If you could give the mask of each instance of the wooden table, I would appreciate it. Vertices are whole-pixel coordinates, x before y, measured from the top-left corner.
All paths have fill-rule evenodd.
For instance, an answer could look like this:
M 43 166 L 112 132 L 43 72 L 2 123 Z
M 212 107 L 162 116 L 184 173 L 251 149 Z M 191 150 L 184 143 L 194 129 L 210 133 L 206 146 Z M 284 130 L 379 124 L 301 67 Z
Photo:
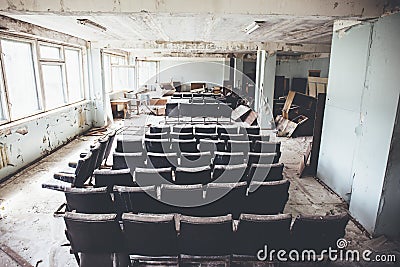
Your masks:
M 128 107 L 130 100 L 131 99 L 115 99 L 117 100 L 112 100 L 110 101 L 111 105 L 111 107 L 114 119 L 116 117 L 118 117 L 118 107 L 119 105 L 123 105 L 123 118 L 125 119 L 128 111 Z

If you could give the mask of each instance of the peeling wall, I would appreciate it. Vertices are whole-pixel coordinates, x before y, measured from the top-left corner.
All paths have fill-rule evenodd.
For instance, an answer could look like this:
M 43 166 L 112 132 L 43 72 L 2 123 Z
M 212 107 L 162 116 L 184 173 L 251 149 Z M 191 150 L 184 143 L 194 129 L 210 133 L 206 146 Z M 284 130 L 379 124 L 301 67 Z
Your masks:
M 327 100 L 325 112 L 317 176 L 336 192 L 347 200 L 350 205 L 349 210 L 352 216 L 363 225 L 368 232 L 374 235 L 383 234 L 390 236 L 399 235 L 398 223 L 400 218 L 398 214 L 400 199 L 399 172 L 392 173 L 399 169 L 398 152 L 394 150 L 397 137 L 394 128 L 400 93 L 400 77 L 398 73 L 400 66 L 400 56 L 398 48 L 400 41 L 400 13 L 381 18 L 374 22 L 356 26 L 335 32 L 333 37 Z
M 225 72 L 229 74 L 229 65 L 227 66 L 224 64 L 226 60 L 222 59 L 209 60 L 205 59 L 204 61 L 198 60 L 194 61 L 177 59 L 168 59 L 166 60 L 160 60 L 160 73 L 159 78 L 161 83 L 164 83 L 172 81 L 177 81 L 182 83 L 182 84 L 186 83 L 190 84 L 192 82 L 205 82 L 209 84 L 209 86 L 217 85 L 222 86 Z
M 325 78 L 328 77 L 329 71 L 329 62 L 330 60 L 328 56 L 327 58 L 320 58 L 304 60 L 296 60 L 296 59 L 281 61 L 277 60 L 276 73 L 277 76 L 284 76 L 290 79 L 289 83 L 291 84 L 292 78 L 308 78 L 308 70 L 321 70 L 321 74 L 320 76 Z
M 7 165 L 0 168 L 0 181 L 44 156 L 49 154 L 60 146 L 68 142 L 78 135 L 88 130 L 92 127 L 92 116 L 93 104 L 90 100 L 72 105 L 53 111 L 34 116 L 12 123 L 0 126 L 0 143 L 1 159 L 7 158 Z

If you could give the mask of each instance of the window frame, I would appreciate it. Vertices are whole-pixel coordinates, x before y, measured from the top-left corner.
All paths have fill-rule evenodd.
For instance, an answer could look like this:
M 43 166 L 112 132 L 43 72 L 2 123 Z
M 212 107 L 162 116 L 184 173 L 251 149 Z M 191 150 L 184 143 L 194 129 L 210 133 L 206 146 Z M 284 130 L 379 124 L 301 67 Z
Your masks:
M 124 90 L 114 90 L 113 78 L 112 69 L 113 66 L 128 66 L 129 64 L 129 59 L 128 54 L 121 53 L 115 52 L 117 51 L 102 50 L 101 53 L 101 64 L 103 76 L 103 86 L 107 94 L 111 94 L 121 92 Z M 104 62 L 104 58 L 106 55 L 110 57 L 109 64 L 109 74 L 107 74 L 110 82 L 110 88 L 106 88 L 106 76 Z M 124 59 L 124 64 L 113 64 L 112 62 L 112 58 L 115 57 L 119 57 Z M 136 67 L 135 69 L 135 75 L 136 73 Z
M 2 77 L 2 87 L 0 99 L 5 119 L 0 118 L 0 125 L 4 125 L 10 123 L 28 118 L 36 115 L 41 114 L 54 110 L 63 108 L 87 100 L 87 84 L 85 70 L 88 66 L 88 62 L 84 59 L 87 49 L 85 46 L 44 39 L 39 37 L 12 33 L 2 33 L 0 35 L 0 74 Z M 31 47 L 33 69 L 39 108 L 38 110 L 22 117 L 14 118 L 11 117 L 11 105 L 9 95 L 9 91 L 2 49 L 1 40 L 6 40 L 25 43 L 29 43 Z M 44 79 L 42 69 L 42 64 L 49 65 L 62 65 L 63 86 L 64 86 L 63 90 L 66 100 L 63 105 L 49 109 L 46 108 L 45 96 Z M 80 86 L 81 100 L 69 101 L 69 92 L 65 59 L 65 49 L 78 51 L 79 55 L 80 78 Z M 60 59 L 41 58 L 40 45 L 60 48 Z

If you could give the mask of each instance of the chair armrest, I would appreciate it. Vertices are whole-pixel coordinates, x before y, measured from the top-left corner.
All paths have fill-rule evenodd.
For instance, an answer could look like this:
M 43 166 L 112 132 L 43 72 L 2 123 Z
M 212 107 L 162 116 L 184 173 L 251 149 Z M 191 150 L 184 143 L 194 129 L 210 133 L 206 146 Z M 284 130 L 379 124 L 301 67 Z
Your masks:
M 61 217 L 65 214 L 67 206 L 67 203 L 62 203 L 64 204 L 61 204 L 58 208 L 53 214 L 53 216 L 57 218 L 57 217 Z
M 72 184 L 74 182 L 75 178 L 75 174 L 71 173 L 55 173 L 53 177 L 55 179 L 62 181 L 67 182 Z
M 70 162 L 69 161 L 68 166 L 72 168 L 76 168 L 78 163 L 76 162 Z
M 47 184 L 42 184 L 42 188 L 49 189 L 62 192 L 66 192 L 68 187 L 69 188 L 71 188 L 63 185 Z

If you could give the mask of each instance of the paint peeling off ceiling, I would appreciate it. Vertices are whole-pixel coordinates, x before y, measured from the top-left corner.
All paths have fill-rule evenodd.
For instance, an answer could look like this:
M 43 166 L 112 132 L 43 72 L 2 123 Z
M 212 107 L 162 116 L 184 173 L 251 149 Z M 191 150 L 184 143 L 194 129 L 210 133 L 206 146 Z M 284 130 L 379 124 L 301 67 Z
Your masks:
M 96 15 L 83 16 L 69 15 L 41 14 L 5 14 L 8 16 L 54 30 L 62 32 L 90 41 L 96 41 L 119 40 L 124 42 L 135 41 L 169 41 L 173 42 L 188 41 L 196 41 L 213 42 L 217 41 L 242 42 L 274 42 L 316 44 L 330 44 L 334 17 L 311 16 L 257 15 L 258 16 L 244 14 L 236 15 L 226 14 L 222 15 L 208 14 L 188 14 L 150 13 L 144 13 Z M 78 18 L 86 18 L 107 28 L 105 32 L 99 31 L 77 23 Z M 245 34 L 244 29 L 254 21 L 264 21 L 259 29 L 250 34 Z

